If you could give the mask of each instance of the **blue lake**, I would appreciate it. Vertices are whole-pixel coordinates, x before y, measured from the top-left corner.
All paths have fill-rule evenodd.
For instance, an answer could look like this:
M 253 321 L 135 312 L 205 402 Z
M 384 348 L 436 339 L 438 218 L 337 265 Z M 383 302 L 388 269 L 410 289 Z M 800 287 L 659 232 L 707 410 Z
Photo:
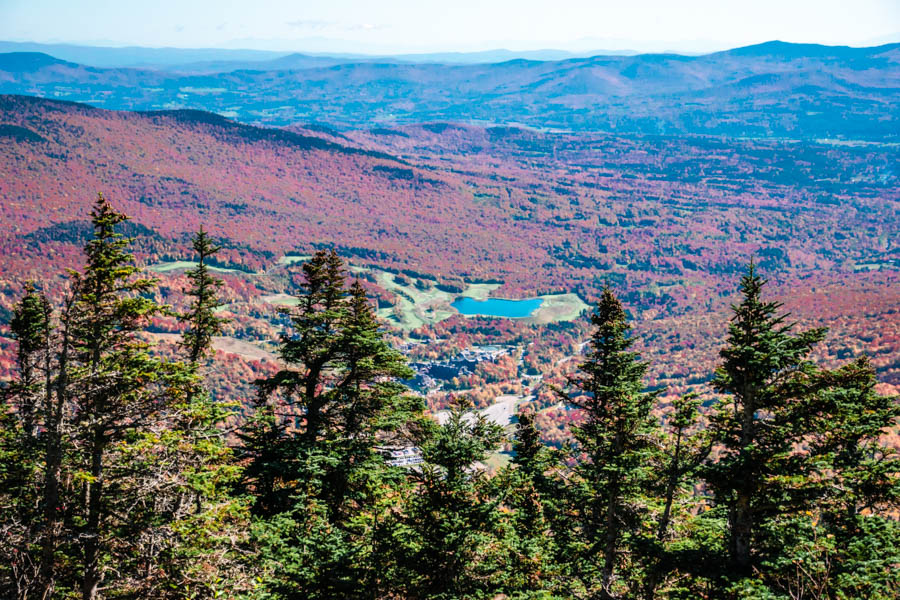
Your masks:
M 541 298 L 514 300 L 491 298 L 481 301 L 466 297 L 461 297 L 452 303 L 452 307 L 464 315 L 474 315 L 511 318 L 523 318 L 531 316 L 541 305 L 543 301 Z

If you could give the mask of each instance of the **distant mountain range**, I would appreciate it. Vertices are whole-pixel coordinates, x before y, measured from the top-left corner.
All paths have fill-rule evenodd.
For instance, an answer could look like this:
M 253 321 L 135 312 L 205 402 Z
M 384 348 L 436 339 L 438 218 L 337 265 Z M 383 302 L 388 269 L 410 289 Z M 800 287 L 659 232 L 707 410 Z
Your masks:
M 149 110 L 189 108 L 211 111 L 248 123 L 284 126 L 314 121 L 342 128 L 374 127 L 386 124 L 438 121 L 521 125 L 561 130 L 664 134 L 705 134 L 763 138 L 838 138 L 887 142 L 900 138 L 900 44 L 858 48 L 772 42 L 700 56 L 661 54 L 568 58 L 564 60 L 517 60 L 472 64 L 411 63 L 397 57 L 376 60 L 291 54 L 272 57 L 239 57 L 182 63 L 178 70 L 142 68 L 99 68 L 55 58 L 45 53 L 19 52 L 0 54 L 0 93 L 28 94 L 83 102 L 108 109 Z
M 36 52 L 48 54 L 60 59 L 90 66 L 108 68 L 126 67 L 149 68 L 186 72 L 201 70 L 221 72 L 243 68 L 265 68 L 263 63 L 291 55 L 298 57 L 300 53 L 283 51 L 227 49 L 199 49 L 89 46 L 72 44 L 48 44 L 32 42 L 18 42 L 0 41 L 0 53 L 21 52 Z M 571 58 L 601 55 L 634 55 L 638 52 L 627 50 L 599 50 L 580 52 L 552 49 L 516 51 L 503 49 L 472 52 L 444 52 L 392 55 L 345 53 L 306 52 L 301 55 L 311 59 L 321 58 L 325 62 L 385 62 L 466 64 L 498 62 L 522 58 L 532 60 L 563 60 Z

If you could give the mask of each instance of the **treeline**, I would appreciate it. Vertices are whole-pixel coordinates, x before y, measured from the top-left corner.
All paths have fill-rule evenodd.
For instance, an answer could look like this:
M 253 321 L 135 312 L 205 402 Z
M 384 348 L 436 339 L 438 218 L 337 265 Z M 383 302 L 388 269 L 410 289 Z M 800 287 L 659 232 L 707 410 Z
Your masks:
M 194 239 L 197 266 L 190 271 L 179 356 L 170 356 L 140 340 L 148 319 L 174 310 L 154 302 L 155 281 L 142 276 L 116 227 L 126 220 L 100 196 L 93 209 L 93 238 L 85 245 L 86 263 L 56 307 L 35 286 L 27 286 L 9 324 L 18 345 L 16 378 L 4 387 L 0 424 L 0 596 L 19 599 L 83 598 L 405 599 L 506 598 L 676 599 L 689 598 L 897 598 L 900 594 L 900 524 L 900 462 L 881 436 L 899 423 L 899 403 L 876 393 L 874 372 L 864 357 L 829 371 L 808 358 L 825 330 L 795 332 L 777 303 L 763 299 L 764 282 L 752 262 L 743 278 L 719 365 L 710 382 L 720 399 L 705 409 L 693 395 L 674 400 L 674 411 L 661 420 L 653 410 L 662 391 L 645 391 L 646 365 L 633 350 L 626 311 L 611 290 L 605 289 L 591 316 L 593 332 L 581 367 L 556 394 L 583 415 L 570 446 L 555 451 L 541 445 L 532 414 L 520 414 L 511 463 L 490 475 L 485 465 L 504 440 L 504 431 L 459 401 L 442 425 L 423 415 L 423 402 L 398 382 L 412 375 L 404 357 L 386 343 L 360 282 L 348 285 L 345 266 L 334 251 L 320 250 L 305 265 L 289 327 L 278 342 L 283 369 L 256 382 L 259 394 L 251 415 L 234 433 L 221 428 L 237 407 L 212 400 L 203 385 L 212 339 L 222 328 L 218 282 L 207 269 L 217 249 L 202 229 Z

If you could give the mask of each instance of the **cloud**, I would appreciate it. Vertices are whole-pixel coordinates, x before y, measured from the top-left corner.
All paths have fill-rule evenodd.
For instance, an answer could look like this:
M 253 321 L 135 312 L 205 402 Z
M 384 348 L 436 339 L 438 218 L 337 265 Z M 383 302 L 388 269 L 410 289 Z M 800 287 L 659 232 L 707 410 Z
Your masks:
M 297 28 L 315 30 L 320 30 L 337 24 L 333 22 L 320 20 L 300 19 L 286 22 L 286 25 Z
M 349 31 L 373 31 L 385 29 L 387 28 L 387 25 L 379 24 L 367 24 L 358 24 L 348 25 L 343 28 Z
M 374 31 L 388 28 L 384 25 L 365 23 L 344 23 L 331 21 L 304 19 L 293 20 L 285 23 L 290 27 L 304 29 L 311 31 L 321 31 L 326 29 L 330 29 L 336 31 L 356 32 L 363 31 Z

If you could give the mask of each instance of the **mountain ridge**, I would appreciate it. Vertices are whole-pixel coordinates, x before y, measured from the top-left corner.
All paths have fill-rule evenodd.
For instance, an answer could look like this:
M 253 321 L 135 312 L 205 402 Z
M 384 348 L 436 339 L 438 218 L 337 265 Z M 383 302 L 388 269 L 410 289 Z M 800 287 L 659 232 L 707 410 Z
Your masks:
M 184 74 L 143 69 L 97 69 L 42 57 L 0 54 L 0 93 L 41 95 L 84 102 L 105 108 L 133 110 L 196 109 L 222 114 L 244 123 L 283 127 L 313 121 L 339 129 L 433 121 L 514 124 L 565 130 L 655 134 L 701 134 L 765 138 L 836 138 L 887 141 L 900 137 L 900 43 L 867 48 L 832 47 L 771 42 L 707 55 L 648 54 L 633 56 L 593 56 L 554 61 L 518 59 L 497 63 L 448 65 L 383 61 L 307 63 L 293 54 L 275 59 L 268 71 L 264 63 L 229 72 Z

